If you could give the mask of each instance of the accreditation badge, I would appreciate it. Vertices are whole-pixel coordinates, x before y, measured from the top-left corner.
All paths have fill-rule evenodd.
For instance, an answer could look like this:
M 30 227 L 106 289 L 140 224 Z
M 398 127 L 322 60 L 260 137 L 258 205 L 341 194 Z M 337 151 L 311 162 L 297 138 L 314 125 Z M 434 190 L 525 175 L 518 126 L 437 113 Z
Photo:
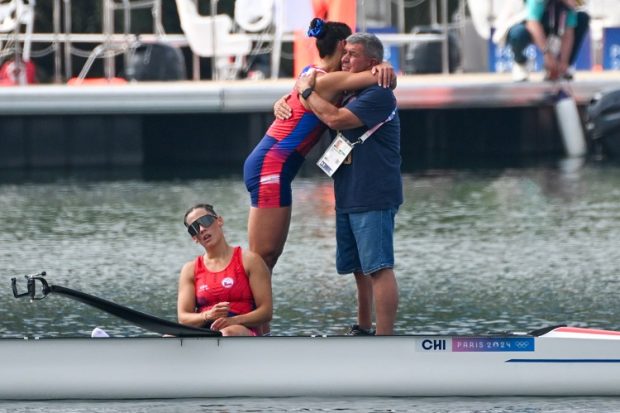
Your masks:
M 327 175 L 331 177 L 351 152 L 353 148 L 353 144 L 351 143 L 339 132 L 335 138 L 317 162 L 317 164 Z

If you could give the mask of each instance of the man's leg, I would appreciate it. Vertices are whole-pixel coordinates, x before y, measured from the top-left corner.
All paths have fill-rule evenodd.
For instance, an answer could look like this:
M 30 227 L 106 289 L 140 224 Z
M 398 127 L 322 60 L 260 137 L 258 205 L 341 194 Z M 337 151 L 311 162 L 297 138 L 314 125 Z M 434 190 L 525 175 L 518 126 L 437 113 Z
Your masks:
M 373 295 L 373 287 L 371 277 L 358 272 L 356 272 L 355 276 L 357 287 L 357 297 L 358 303 L 357 320 L 359 327 L 366 330 L 370 330 L 372 327 L 372 317 Z
M 394 262 L 393 240 L 395 216 L 398 208 L 379 210 L 351 214 L 352 227 L 357 243 L 360 262 L 364 273 L 370 274 L 370 280 L 371 293 L 364 296 L 374 302 L 375 320 L 378 334 L 388 335 L 393 334 L 398 302 L 398 288 L 393 270 Z M 368 288 L 367 283 L 363 287 Z M 366 307 L 372 307 L 370 303 Z
M 399 299 L 398 292 L 398 287 L 395 274 L 392 268 L 384 268 L 372 274 L 372 287 L 374 298 L 376 317 L 376 335 L 393 335 L 394 329 Z
M 355 237 L 352 230 L 349 214 L 336 212 L 336 239 L 337 243 L 336 260 L 336 266 L 339 274 L 354 274 L 357 287 L 357 297 L 358 301 L 357 312 L 358 328 L 353 326 L 351 333 L 356 334 L 354 331 L 360 327 L 364 329 L 370 329 L 372 326 L 372 286 L 369 277 L 362 274 Z

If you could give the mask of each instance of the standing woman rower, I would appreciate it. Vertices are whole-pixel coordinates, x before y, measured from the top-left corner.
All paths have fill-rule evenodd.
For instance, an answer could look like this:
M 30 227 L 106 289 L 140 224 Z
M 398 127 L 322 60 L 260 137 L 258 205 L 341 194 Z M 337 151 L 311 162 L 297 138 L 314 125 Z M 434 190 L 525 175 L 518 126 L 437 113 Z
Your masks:
M 255 336 L 261 334 L 260 326 L 272 319 L 272 297 L 270 273 L 261 257 L 254 252 L 242 250 L 239 246 L 233 247 L 228 244 L 223 233 L 224 218 L 216 214 L 213 206 L 206 204 L 197 204 L 188 210 L 184 217 L 184 223 L 193 240 L 205 249 L 205 253 L 184 265 L 180 273 L 177 306 L 179 323 L 219 331 L 225 336 Z
M 283 250 L 287 238 L 291 216 L 292 192 L 291 183 L 304 161 L 306 156 L 318 141 L 327 128 L 303 103 L 298 92 L 293 90 L 286 101 L 291 109 L 291 116 L 286 119 L 277 118 L 271 125 L 264 136 L 245 161 L 244 170 L 244 180 L 251 197 L 251 205 L 248 221 L 248 238 L 250 250 L 260 254 L 271 272 Z M 351 29 L 345 24 L 337 22 L 326 22 L 316 18 L 311 21 L 308 35 L 316 38 L 316 44 L 321 60 L 319 65 L 306 68 L 301 74 L 314 70 L 317 74 L 317 85 L 323 81 L 330 86 L 315 91 L 334 104 L 338 104 L 343 91 L 361 89 L 377 83 L 388 86 L 393 79 L 393 68 L 389 65 L 381 65 L 371 71 L 360 73 L 340 72 L 342 56 L 344 52 L 345 40 L 351 33 Z

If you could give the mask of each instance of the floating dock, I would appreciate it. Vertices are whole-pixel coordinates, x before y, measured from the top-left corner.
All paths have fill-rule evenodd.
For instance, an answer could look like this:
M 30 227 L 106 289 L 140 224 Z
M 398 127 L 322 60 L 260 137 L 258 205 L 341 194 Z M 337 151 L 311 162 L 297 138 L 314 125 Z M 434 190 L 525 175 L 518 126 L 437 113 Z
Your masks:
M 220 81 L 144 82 L 121 85 L 34 85 L 0 88 L 0 169 L 42 167 L 197 165 L 204 164 L 240 167 L 273 118 L 272 104 L 292 89 L 293 79 L 254 81 Z M 400 76 L 396 90 L 402 126 L 402 153 L 405 170 L 416 163 L 476 157 L 562 155 L 563 148 L 550 98 L 561 87 L 570 89 L 582 111 L 597 92 L 620 86 L 620 71 L 578 72 L 575 81 L 558 84 L 543 81 L 541 73 L 534 73 L 530 82 L 513 83 L 509 74 L 464 74 Z

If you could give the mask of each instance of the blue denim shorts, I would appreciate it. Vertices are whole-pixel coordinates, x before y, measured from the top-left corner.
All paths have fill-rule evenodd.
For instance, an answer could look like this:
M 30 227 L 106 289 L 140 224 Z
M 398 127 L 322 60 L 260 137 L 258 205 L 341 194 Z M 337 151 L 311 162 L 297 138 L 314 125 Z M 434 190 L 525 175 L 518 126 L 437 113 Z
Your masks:
M 384 268 L 394 268 L 394 257 L 393 240 L 395 216 L 399 208 L 389 208 L 391 209 L 369 211 L 358 213 L 336 213 L 336 237 L 337 241 L 336 266 L 339 274 L 361 273 L 369 275 Z

